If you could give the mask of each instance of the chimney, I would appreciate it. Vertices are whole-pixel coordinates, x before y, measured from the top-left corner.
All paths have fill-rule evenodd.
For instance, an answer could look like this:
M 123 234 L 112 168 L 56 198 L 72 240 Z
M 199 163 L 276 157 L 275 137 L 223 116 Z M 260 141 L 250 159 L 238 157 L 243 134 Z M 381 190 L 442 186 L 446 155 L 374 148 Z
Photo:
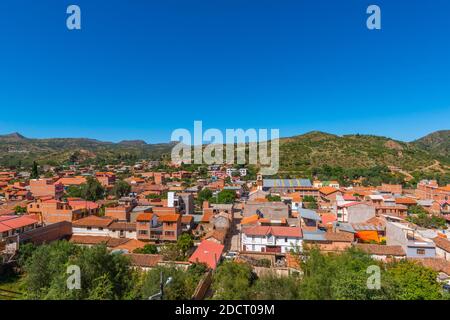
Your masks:
M 202 209 L 209 208 L 209 201 L 206 200 L 204 201 L 203 202 L 202 208 L 204 208 Z

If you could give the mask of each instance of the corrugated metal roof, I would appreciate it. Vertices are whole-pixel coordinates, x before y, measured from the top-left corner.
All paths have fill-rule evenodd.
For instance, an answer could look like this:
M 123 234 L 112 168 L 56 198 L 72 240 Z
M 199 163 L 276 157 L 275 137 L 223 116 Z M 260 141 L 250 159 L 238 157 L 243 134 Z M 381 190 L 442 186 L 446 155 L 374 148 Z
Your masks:
M 318 221 L 321 221 L 321 218 L 315 211 L 308 209 L 299 208 L 298 211 L 301 217 L 307 219 Z
M 303 240 L 318 241 L 326 241 L 325 234 L 325 232 L 321 231 L 308 231 L 304 230 L 303 233 Z
M 263 187 L 281 187 L 285 188 L 292 187 L 312 187 L 311 181 L 308 179 L 264 179 L 263 182 Z

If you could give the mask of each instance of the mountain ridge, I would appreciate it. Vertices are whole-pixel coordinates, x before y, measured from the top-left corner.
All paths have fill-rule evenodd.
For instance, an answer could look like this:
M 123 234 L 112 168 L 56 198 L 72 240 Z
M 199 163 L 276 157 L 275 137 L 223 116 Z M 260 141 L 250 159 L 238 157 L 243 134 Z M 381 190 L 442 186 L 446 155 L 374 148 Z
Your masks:
M 412 142 L 405 142 L 381 136 L 358 134 L 349 134 L 340 136 L 320 131 L 312 131 L 290 137 L 280 138 L 280 172 L 305 172 L 324 165 L 347 168 L 351 167 L 364 168 L 379 166 L 397 167 L 411 172 L 423 170 L 448 173 L 450 164 L 449 137 L 450 130 L 441 130 L 427 135 Z M 148 159 L 158 159 L 169 154 L 175 142 L 154 144 L 148 144 L 142 140 L 124 140 L 117 143 L 85 138 L 56 138 L 36 139 L 28 138 L 16 132 L 5 135 L 0 135 L 0 164 L 5 165 L 19 163 L 28 165 L 35 160 L 40 163 L 61 164 L 69 161 L 86 162 L 98 162 L 107 163 L 113 161 Z

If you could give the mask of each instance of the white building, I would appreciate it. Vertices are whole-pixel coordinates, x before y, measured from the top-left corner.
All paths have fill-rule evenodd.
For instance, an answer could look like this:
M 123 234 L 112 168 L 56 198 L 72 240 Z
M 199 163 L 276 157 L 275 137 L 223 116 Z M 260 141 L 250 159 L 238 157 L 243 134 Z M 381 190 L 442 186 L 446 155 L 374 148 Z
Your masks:
M 286 253 L 292 250 L 302 250 L 302 232 L 300 227 L 270 226 L 253 226 L 255 227 L 244 228 L 241 233 L 241 250 L 249 252 L 261 252 L 282 253 Z
M 72 231 L 73 235 L 82 236 L 101 236 L 105 237 L 118 238 L 137 239 L 136 223 L 121 222 L 117 222 L 110 218 L 93 216 L 89 216 L 78 220 L 72 223 Z

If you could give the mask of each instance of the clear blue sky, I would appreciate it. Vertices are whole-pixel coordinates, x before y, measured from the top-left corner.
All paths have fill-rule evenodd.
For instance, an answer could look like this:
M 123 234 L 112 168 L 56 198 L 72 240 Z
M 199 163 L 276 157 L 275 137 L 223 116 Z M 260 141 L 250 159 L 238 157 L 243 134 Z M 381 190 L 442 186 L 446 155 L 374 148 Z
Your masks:
M 312 130 L 320 130 L 338 134 L 361 133 L 382 135 L 408 141 L 439 129 L 449 129 L 450 105 L 450 1 L 446 0 L 289 0 L 52 0 L 0 0 L 0 133 L 19 132 L 29 137 L 88 137 L 111 141 L 126 139 L 142 139 L 148 142 L 167 142 L 173 129 L 180 128 L 192 129 L 194 120 L 202 120 L 205 128 L 279 128 L 282 136 L 299 134 Z M 366 27 L 366 7 L 376 3 L 382 8 L 382 31 L 369 31 Z M 66 27 L 66 7 L 77 3 L 82 9 L 82 31 L 69 31 Z

